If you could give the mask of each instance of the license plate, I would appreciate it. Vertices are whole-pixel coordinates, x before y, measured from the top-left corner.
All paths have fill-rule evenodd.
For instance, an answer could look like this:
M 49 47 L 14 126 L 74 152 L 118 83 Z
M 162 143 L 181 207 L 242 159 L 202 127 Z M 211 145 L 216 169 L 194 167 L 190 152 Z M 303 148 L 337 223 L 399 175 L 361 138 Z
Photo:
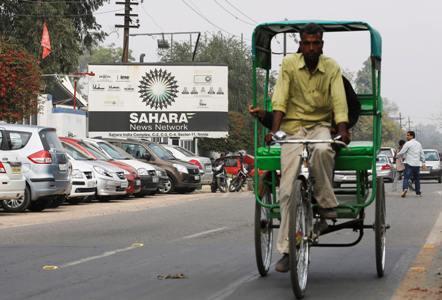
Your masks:
M 136 180 L 135 183 L 136 186 L 140 186 L 141 185 L 141 181 L 140 180 Z
M 196 180 L 200 180 L 200 176 L 199 175 L 195 175 L 194 178 Z
M 87 187 L 94 187 L 95 186 L 95 182 L 91 181 L 90 181 L 88 182 L 87 183 Z
M 420 173 L 421 174 L 430 174 L 430 171 L 428 170 L 422 170 L 421 168 Z
M 66 171 L 68 167 L 67 164 L 59 164 L 59 170 L 64 171 Z
M 207 170 L 205 171 L 211 171 L 212 169 L 211 165 L 207 165 L 205 169 Z
M 354 175 L 348 175 L 350 176 L 346 176 L 345 179 L 348 180 L 356 180 L 356 176 Z
M 152 178 L 152 182 L 154 183 L 158 183 L 159 181 L 159 177 L 155 176 L 153 177 Z
M 21 173 L 21 167 L 11 167 L 11 169 L 12 173 L 17 174 Z
M 122 189 L 123 188 L 127 188 L 128 186 L 128 182 L 124 182 L 122 183 L 121 184 Z

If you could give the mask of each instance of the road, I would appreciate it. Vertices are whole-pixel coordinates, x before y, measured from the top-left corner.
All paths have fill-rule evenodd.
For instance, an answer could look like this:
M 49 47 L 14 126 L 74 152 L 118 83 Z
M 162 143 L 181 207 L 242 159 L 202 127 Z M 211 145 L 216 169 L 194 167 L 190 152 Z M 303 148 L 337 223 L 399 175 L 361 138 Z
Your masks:
M 212 300 L 231 299 L 293 299 L 288 275 L 272 271 L 265 279 L 258 276 L 254 256 L 253 223 L 254 204 L 251 192 L 219 194 L 170 195 L 120 201 L 116 203 L 92 203 L 74 207 L 68 205 L 38 213 L 14 214 L 0 213 L 0 279 L 1 299 L 208 299 Z M 442 202 L 442 185 L 426 181 L 423 185 L 424 197 L 418 198 L 411 194 L 404 198 L 390 192 L 391 186 L 387 185 L 387 200 L 388 220 L 391 225 L 388 235 L 386 276 L 380 280 L 376 276 L 374 241 L 374 233 L 368 230 L 362 242 L 352 248 L 313 248 L 307 299 L 390 299 L 395 293 L 426 240 L 441 212 Z M 347 240 L 353 237 L 354 233 L 341 231 L 333 235 L 334 240 Z M 367 212 L 367 223 L 373 223 L 373 212 L 371 208 Z M 276 252 L 273 261 L 280 258 Z

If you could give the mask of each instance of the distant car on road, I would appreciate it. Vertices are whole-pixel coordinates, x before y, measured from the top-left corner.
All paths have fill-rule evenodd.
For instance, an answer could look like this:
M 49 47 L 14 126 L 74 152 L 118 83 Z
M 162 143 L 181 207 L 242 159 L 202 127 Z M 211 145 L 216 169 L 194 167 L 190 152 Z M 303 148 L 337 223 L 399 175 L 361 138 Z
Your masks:
M 424 154 L 427 168 L 426 170 L 420 170 L 420 179 L 434 179 L 438 181 L 440 183 L 442 183 L 442 172 L 440 158 L 438 151 L 439 150 L 433 149 L 423 149 Z

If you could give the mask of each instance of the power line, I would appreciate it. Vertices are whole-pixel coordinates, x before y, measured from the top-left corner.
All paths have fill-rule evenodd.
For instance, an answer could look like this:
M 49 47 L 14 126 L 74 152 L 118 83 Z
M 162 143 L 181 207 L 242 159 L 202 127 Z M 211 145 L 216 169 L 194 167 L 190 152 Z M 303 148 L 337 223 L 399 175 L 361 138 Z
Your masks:
M 243 20 L 234 14 L 222 5 L 216 0 L 213 1 L 222 9 L 233 17 L 237 20 L 248 25 L 255 26 L 255 24 L 253 23 L 248 22 L 244 20 Z
M 165 31 L 164 30 L 162 27 L 162 26 L 159 25 L 153 17 L 154 16 L 150 15 L 144 7 L 142 3 L 141 5 L 140 5 L 143 11 L 152 21 L 161 31 Z
M 230 35 L 234 35 L 220 27 L 211 21 L 200 12 L 184 0 L 181 1 L 189 8 L 202 18 L 207 22 L 221 31 L 226 33 Z
M 85 16 L 85 14 L 77 15 L 48 15 L 40 14 L 42 15 L 34 14 L 17 14 L 13 16 L 16 17 L 56 17 L 80 17 Z M 91 13 L 94 15 L 98 15 L 103 14 L 117 12 L 125 10 L 123 9 L 116 9 L 118 10 L 114 10 L 101 12 Z
M 227 0 L 223 0 L 227 3 L 239 13 L 250 20 L 254 23 L 258 23 L 257 21 L 251 18 L 245 14 L 238 8 L 231 3 L 229 3 L 231 2 Z

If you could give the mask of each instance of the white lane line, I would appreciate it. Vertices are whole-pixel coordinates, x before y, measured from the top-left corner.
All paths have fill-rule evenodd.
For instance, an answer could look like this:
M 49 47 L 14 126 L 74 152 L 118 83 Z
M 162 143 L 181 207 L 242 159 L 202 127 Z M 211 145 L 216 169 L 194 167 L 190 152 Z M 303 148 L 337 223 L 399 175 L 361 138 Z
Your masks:
M 226 230 L 229 227 L 220 227 L 215 229 L 209 230 L 194 234 L 185 236 L 179 239 L 178 239 L 174 241 L 183 240 L 199 237 L 213 233 Z
M 100 259 L 106 257 L 114 255 L 119 253 L 128 251 L 139 248 L 144 246 L 144 244 L 140 243 L 135 243 L 130 246 L 125 248 L 119 249 L 114 250 L 105 252 L 99 255 L 88 257 L 61 265 L 58 266 L 54 265 L 48 265 L 43 267 L 44 270 L 53 270 L 65 268 L 77 265 L 94 260 Z

